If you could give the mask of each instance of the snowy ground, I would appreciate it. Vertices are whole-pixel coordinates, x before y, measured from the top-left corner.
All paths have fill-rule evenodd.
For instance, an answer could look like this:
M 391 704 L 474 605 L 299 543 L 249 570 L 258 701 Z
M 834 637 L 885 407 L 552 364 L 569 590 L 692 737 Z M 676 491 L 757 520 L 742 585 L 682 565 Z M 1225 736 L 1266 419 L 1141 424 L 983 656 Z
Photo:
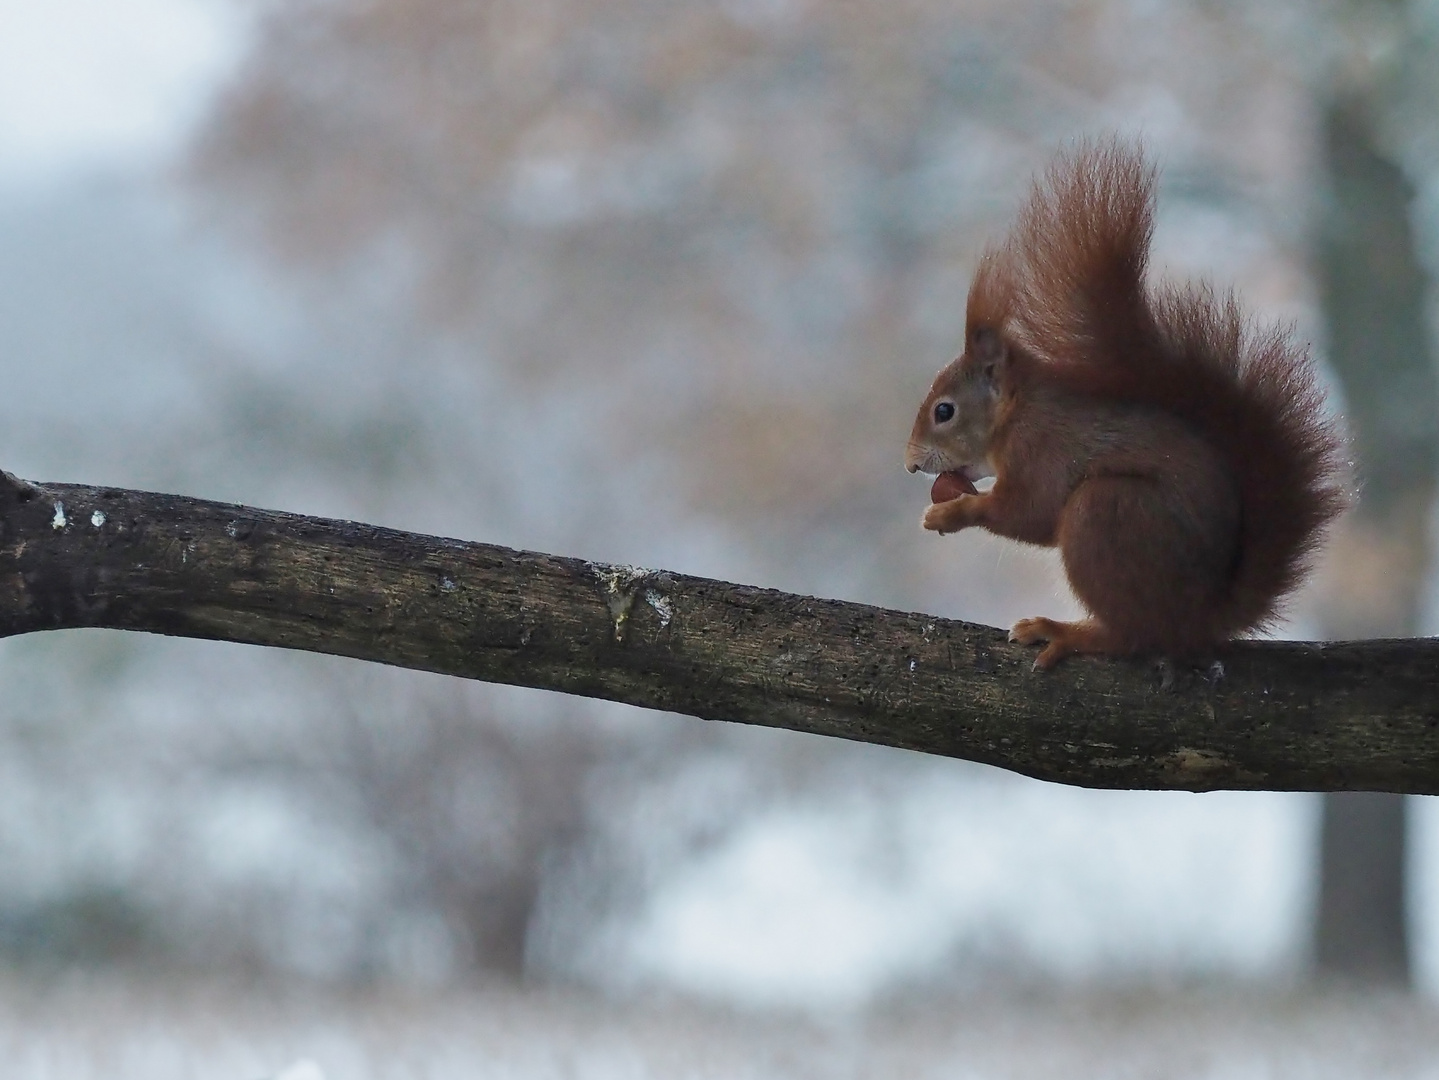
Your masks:
M 625 1003 L 575 992 L 495 989 L 440 996 L 392 993 L 334 996 L 214 985 L 138 985 L 113 977 L 34 984 L 9 978 L 0 990 L 0 1060 L 12 1080 L 179 1080 L 258 1080 L 279 1075 L 291 1080 L 570 1078 L 574 1080 L 720 1078 L 1051 1078 L 1285 1078 L 1439 1078 L 1439 1013 L 1432 1004 L 1395 997 L 1285 995 L 1246 989 L 939 997 L 864 1014 L 821 1018 L 716 1011 L 676 1002 Z

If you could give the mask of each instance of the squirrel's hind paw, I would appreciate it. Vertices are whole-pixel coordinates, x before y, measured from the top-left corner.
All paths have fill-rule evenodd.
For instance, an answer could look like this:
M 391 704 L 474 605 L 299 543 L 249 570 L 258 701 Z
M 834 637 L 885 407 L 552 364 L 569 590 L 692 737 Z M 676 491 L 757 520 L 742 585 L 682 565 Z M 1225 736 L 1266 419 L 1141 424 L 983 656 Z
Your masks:
M 1033 663 L 1033 669 L 1037 671 L 1049 670 L 1069 653 L 1062 643 L 1065 624 L 1041 617 L 1020 620 L 1012 626 L 1008 638 L 1009 642 L 1027 646 L 1037 644 L 1048 643 Z
M 1067 656 L 1078 653 L 1103 653 L 1111 650 L 1111 642 L 1103 627 L 1092 619 L 1066 623 L 1042 617 L 1019 620 L 1010 630 L 1008 641 L 1023 645 L 1047 643 L 1034 662 L 1034 670 L 1041 671 L 1049 670 Z
M 1008 636 L 1009 642 L 1024 645 L 1046 642 L 1057 636 L 1064 625 L 1048 618 L 1037 617 L 1020 620 L 1013 625 Z

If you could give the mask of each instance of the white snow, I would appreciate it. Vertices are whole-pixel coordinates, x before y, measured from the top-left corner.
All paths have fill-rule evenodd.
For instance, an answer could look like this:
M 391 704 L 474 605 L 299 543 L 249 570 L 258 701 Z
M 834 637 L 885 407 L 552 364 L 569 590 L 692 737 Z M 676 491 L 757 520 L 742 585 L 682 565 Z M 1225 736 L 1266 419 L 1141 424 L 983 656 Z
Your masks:
M 635 967 L 652 981 L 716 999 L 790 1008 L 857 1008 L 889 990 L 928 979 L 982 979 L 997 966 L 1027 970 L 1065 983 L 1166 972 L 1191 976 L 1273 977 L 1295 968 L 1305 945 L 1316 801 L 1306 796 L 1240 793 L 1094 792 L 1014 779 L 985 782 L 936 770 L 895 788 L 773 806 L 658 886 L 627 940 L 620 969 Z

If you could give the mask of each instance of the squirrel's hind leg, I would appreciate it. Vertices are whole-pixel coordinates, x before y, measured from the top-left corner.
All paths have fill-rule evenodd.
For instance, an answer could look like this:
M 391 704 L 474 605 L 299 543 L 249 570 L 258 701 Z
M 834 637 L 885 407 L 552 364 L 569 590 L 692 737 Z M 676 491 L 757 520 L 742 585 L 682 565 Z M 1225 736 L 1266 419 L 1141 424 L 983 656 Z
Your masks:
M 1011 642 L 1026 645 L 1047 643 L 1034 662 L 1034 669 L 1040 671 L 1049 670 L 1067 656 L 1079 653 L 1109 653 L 1116 650 L 1117 643 L 1102 624 L 1092 618 L 1073 622 L 1062 622 L 1041 617 L 1020 620 L 1012 628 L 1008 637 Z
M 1168 476 L 1100 475 L 1083 481 L 1070 496 L 1059 522 L 1058 543 L 1068 578 L 1077 598 L 1089 613 L 1092 627 L 1079 639 L 1098 646 L 1084 651 L 1102 651 L 1117 655 L 1141 653 L 1184 654 L 1214 643 L 1223 637 L 1216 625 L 1234 562 L 1239 530 L 1237 498 L 1220 468 L 1193 456 L 1166 464 Z

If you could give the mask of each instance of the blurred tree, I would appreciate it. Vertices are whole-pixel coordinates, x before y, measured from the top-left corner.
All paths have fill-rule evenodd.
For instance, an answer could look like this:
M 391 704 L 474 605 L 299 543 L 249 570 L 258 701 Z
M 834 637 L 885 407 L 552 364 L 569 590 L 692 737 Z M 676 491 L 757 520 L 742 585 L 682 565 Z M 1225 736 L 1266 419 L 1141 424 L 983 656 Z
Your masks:
M 557 446 L 577 461 L 641 462 L 697 516 L 745 535 L 792 587 L 910 604 L 916 594 L 966 598 L 970 614 L 999 621 L 1053 595 L 1058 580 L 1021 556 L 937 561 L 913 536 L 921 488 L 900 478 L 897 454 L 920 390 L 959 342 L 966 277 L 980 248 L 1012 211 L 1018 186 L 1065 136 L 1150 117 L 1214 127 L 1216 151 L 1254 170 L 1283 174 L 1291 81 L 1235 13 L 1198 3 L 1133 15 L 1104 0 L 1082 0 L 1053 13 L 1036 6 L 930 0 L 817 4 L 799 0 L 707 4 L 561 0 L 349 0 L 278 8 L 197 143 L 191 176 L 223 214 L 295 266 L 336 268 L 366 262 L 404 266 L 409 292 L 396 298 L 558 409 L 583 401 L 577 424 L 558 425 L 557 440 L 578 431 L 588 444 Z M 985 550 L 986 538 L 967 536 L 948 545 Z M 1193 58 L 1224 54 L 1222 71 Z M 786 556 L 801 537 L 808 558 Z
M 1419 632 L 1429 567 L 1429 527 L 1439 452 L 1439 397 L 1427 322 L 1428 280 L 1418 260 L 1412 219 L 1413 189 L 1393 153 L 1383 145 L 1385 111 L 1404 52 L 1400 43 L 1405 5 L 1397 0 L 1363 0 L 1350 5 L 1344 27 L 1347 38 L 1334 92 L 1324 107 L 1321 145 L 1330 188 L 1318 228 L 1317 267 L 1329 337 L 1329 359 L 1343 386 L 1362 486 L 1358 505 L 1336 537 L 1336 559 L 1343 568 L 1324 614 L 1326 634 L 1333 637 L 1405 637 Z M 1410 977 L 1405 900 L 1405 805 L 1403 796 L 1379 793 L 1333 793 L 1324 797 L 1320 891 L 1314 956 L 1321 974 L 1359 981 L 1407 985 Z
M 598 751 L 591 729 L 559 721 L 517 726 L 477 711 L 461 691 L 381 706 L 352 698 L 349 714 L 319 725 L 322 733 L 304 756 L 319 756 L 315 766 L 331 779 L 327 796 L 341 816 L 362 818 L 377 834 L 388 838 L 400 862 L 398 910 L 417 903 L 437 914 L 449 940 L 443 943 L 418 942 L 419 949 L 447 946 L 446 966 L 457 972 L 485 971 L 517 978 L 524 972 L 527 928 L 537 899 L 545 857 L 573 842 L 582 820 L 583 779 Z M 414 951 L 415 944 L 400 940 L 394 947 Z M 415 963 L 402 956 L 397 967 Z
M 900 450 L 923 386 L 961 341 L 964 291 L 976 255 L 1011 213 L 1025 179 L 1065 137 L 1100 128 L 1150 126 L 1180 153 L 1206 140 L 1202 155 L 1283 186 L 1295 176 L 1297 82 L 1237 9 L 1205 3 L 1133 7 L 1097 0 L 1055 7 L 976 0 L 729 0 L 671 3 L 642 0 L 304 0 L 276 8 L 196 144 L 188 178 L 218 212 L 290 266 L 327 272 L 373 264 L 397 287 L 390 303 L 462 343 L 473 364 L 498 370 L 549 426 L 530 483 L 581 491 L 608 473 L 632 476 L 636 500 L 659 502 L 661 493 L 706 536 L 721 529 L 762 566 L 766 583 L 1001 623 L 1056 603 L 1057 564 L 976 534 L 936 547 L 914 525 L 924 492 L 900 473 Z M 1179 168 L 1178 186 L 1203 189 L 1193 203 L 1223 201 L 1222 186 Z M 577 514 L 553 547 L 580 547 L 594 520 Z M 481 402 L 474 424 L 496 423 Z
M 972 119 L 960 102 L 998 102 L 1008 78 L 973 27 L 936 2 L 831 6 L 428 0 L 298 4 L 279 10 L 197 146 L 192 177 L 232 223 L 252 213 L 259 241 L 292 265 L 332 271 L 367 263 L 395 266 L 409 291 L 393 300 L 496 369 L 555 420 L 545 451 L 554 484 L 579 485 L 591 464 L 672 485 L 693 515 L 749 532 L 798 588 L 873 594 L 916 573 L 889 538 L 913 530 L 921 489 L 902 483 L 899 452 L 916 395 L 959 337 L 965 267 L 991 217 L 950 190 L 961 178 L 983 190 L 1024 161 L 1004 135 Z M 486 968 L 513 972 L 520 961 L 541 858 L 566 835 L 586 758 L 559 743 L 512 745 L 493 726 L 465 735 L 470 715 L 427 724 L 418 749 L 388 723 L 350 725 L 351 739 L 326 741 L 326 770 L 361 793 L 362 815 L 404 851 L 425 891 Z M 496 830 L 476 828 L 468 844 L 448 813 L 458 773 L 490 774 L 519 748 L 525 751 L 488 789 L 488 818 L 526 825 L 501 858 L 488 848 Z M 1053 588 L 1018 560 L 973 570 L 976 594 Z M 711 754 L 713 740 L 698 738 L 690 749 Z M 906 357 L 913 379 L 887 357 Z

